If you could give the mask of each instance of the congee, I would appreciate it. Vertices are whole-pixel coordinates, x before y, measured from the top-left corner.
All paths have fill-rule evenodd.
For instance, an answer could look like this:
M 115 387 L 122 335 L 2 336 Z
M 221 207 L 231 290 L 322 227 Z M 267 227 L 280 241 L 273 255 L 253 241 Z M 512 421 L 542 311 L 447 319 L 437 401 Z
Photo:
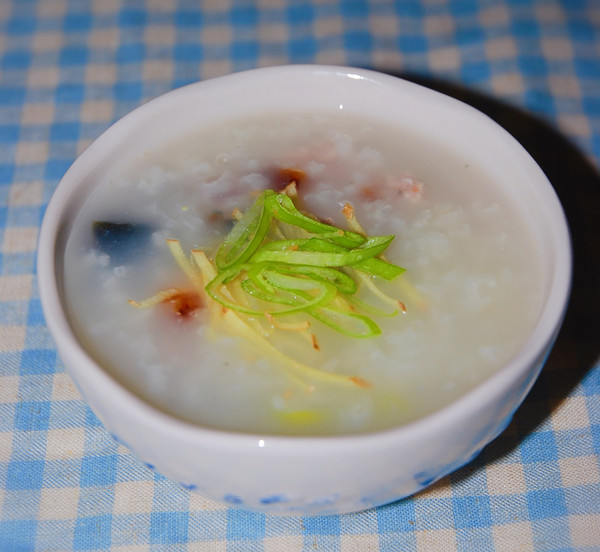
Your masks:
M 105 174 L 77 215 L 65 252 L 64 286 L 71 324 L 86 349 L 111 375 L 138 396 L 171 415 L 206 427 L 267 434 L 314 435 L 350 434 L 385 429 L 414 420 L 449 404 L 498 370 L 526 340 L 541 310 L 540 265 L 525 213 L 476 160 L 418 135 L 339 112 L 334 114 L 289 113 L 230 121 L 154 150 L 128 156 Z

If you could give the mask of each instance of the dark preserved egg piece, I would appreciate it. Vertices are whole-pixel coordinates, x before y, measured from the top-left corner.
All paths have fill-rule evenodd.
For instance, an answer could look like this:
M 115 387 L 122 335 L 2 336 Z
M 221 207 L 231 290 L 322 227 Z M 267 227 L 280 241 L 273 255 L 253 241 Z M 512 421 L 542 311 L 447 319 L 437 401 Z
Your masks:
M 144 252 L 150 241 L 153 229 L 150 225 L 141 223 L 119 223 L 103 221 L 95 221 L 92 226 L 94 239 L 96 248 L 109 256 L 111 260 L 111 264 L 127 264 L 135 260 L 138 255 Z

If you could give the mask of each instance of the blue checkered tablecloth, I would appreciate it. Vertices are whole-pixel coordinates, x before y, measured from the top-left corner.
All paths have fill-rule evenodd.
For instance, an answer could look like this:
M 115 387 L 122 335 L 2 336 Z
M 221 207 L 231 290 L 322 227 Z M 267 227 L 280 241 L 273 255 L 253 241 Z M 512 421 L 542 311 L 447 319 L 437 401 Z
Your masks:
M 185 550 L 346 551 L 600 551 L 600 334 L 598 330 L 600 225 L 600 2 L 596 0 L 293 0 L 0 0 L 0 552 L 99 550 L 126 552 Z M 63 366 L 43 320 L 36 284 L 35 256 L 39 229 L 46 204 L 62 175 L 80 152 L 117 118 L 149 99 L 180 85 L 240 70 L 287 63 L 319 63 L 364 66 L 405 76 L 458 96 L 491 113 L 523 142 L 553 179 L 572 225 L 576 260 L 575 294 L 564 328 L 540 380 L 506 431 L 469 465 L 412 498 L 358 514 L 309 518 L 272 517 L 233 509 L 187 491 L 145 468 L 126 448 L 113 441 L 79 395 Z

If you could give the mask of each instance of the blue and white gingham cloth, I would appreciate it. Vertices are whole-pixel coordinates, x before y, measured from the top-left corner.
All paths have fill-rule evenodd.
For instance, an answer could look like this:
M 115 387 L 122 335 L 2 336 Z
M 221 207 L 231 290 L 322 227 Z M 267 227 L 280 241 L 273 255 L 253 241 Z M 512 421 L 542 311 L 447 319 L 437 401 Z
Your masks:
M 0 552 L 89 550 L 127 552 L 183 550 L 346 551 L 600 551 L 600 335 L 585 327 L 582 339 L 563 335 L 539 382 L 506 431 L 473 462 L 415 497 L 359 514 L 311 518 L 278 518 L 232 509 L 185 490 L 144 467 L 126 448 L 114 442 L 81 398 L 62 365 L 44 323 L 35 280 L 35 254 L 42 215 L 55 186 L 78 154 L 116 119 L 148 99 L 181 85 L 243 69 L 286 63 L 318 63 L 355 65 L 447 81 L 488 95 L 541 117 L 578 149 L 597 171 L 600 159 L 600 3 L 596 0 L 441 0 L 437 1 L 321 0 L 219 2 L 215 0 L 1 0 L 0 9 Z M 597 314 L 599 292 L 592 290 L 589 301 Z

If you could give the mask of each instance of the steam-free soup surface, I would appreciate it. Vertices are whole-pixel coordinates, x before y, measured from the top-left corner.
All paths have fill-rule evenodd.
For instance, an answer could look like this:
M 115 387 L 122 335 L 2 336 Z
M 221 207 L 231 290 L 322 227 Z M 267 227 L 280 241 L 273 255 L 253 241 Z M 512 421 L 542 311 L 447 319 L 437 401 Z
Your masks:
M 349 434 L 397 426 L 443 407 L 490 376 L 512 357 L 528 336 L 540 310 L 540 266 L 524 213 L 503 194 L 501 182 L 493 181 L 476 162 L 417 135 L 339 114 L 333 116 L 298 114 L 233 121 L 131 159 L 106 174 L 78 215 L 65 253 L 65 287 L 71 324 L 89 352 L 111 375 L 136 394 L 169 414 L 206 426 L 246 432 L 285 434 Z M 299 361 L 323 371 L 356 377 L 370 385 L 337 385 L 313 381 L 308 389 L 247 339 L 210 323 L 206 307 L 191 295 L 147 309 L 134 308 L 129 300 L 140 302 L 164 289 L 190 290 L 190 283 L 167 248 L 166 239 L 179 239 L 183 250 L 202 249 L 210 258 L 231 227 L 231 212 L 248 208 L 262 189 L 281 187 L 286 179 L 297 179 L 301 208 L 344 228 L 343 207 L 348 203 L 369 235 L 396 235 L 385 257 L 408 270 L 394 282 L 377 282 L 381 289 L 404 304 L 407 312 L 392 317 L 374 316 L 383 333 L 365 340 L 344 336 L 312 320 L 310 325 L 319 347 L 289 331 L 275 330 L 265 336 L 273 345 Z

